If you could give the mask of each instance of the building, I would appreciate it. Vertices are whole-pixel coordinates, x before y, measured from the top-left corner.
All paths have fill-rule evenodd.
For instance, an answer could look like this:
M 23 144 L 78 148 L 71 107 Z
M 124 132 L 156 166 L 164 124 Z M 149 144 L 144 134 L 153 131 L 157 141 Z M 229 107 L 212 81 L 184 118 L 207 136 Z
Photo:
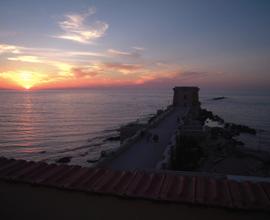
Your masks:
M 197 116 L 199 112 L 200 107 L 199 96 L 199 88 L 197 87 L 176 87 L 174 88 L 173 105 L 175 107 L 186 107 L 190 108 L 190 112 L 195 116 Z
M 199 103 L 199 98 L 198 96 L 199 92 L 199 88 L 197 87 L 176 87 L 172 90 L 174 90 L 173 105 L 176 106 L 189 107 L 200 104 Z

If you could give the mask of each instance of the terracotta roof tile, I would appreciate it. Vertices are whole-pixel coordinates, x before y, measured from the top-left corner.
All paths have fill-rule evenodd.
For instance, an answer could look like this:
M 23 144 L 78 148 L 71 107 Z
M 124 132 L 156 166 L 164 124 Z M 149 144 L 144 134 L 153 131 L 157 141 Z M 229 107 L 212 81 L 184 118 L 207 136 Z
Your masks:
M 19 171 L 11 175 L 10 178 L 12 180 L 18 180 L 16 179 L 20 180 L 24 178 L 26 176 L 32 173 L 39 168 L 40 168 L 42 163 L 29 162 L 28 166 L 23 169 L 22 169 Z M 44 162 L 43 165 L 46 165 Z
M 269 209 L 270 211 L 270 202 L 262 187 L 259 184 L 255 183 L 248 182 L 244 182 L 243 181 L 242 186 L 244 198 L 246 202 L 246 206 L 249 208 L 254 208 L 252 207 L 258 208 L 262 206 Z
M 33 183 L 35 183 L 35 180 L 41 175 L 45 172 L 47 171 L 48 167 L 49 167 L 51 166 L 45 163 L 39 163 L 39 167 L 38 165 L 34 170 L 32 170 L 21 177 L 17 179 L 19 181 Z
M 41 168 L 43 169 L 37 169 L 36 172 L 33 173 L 33 177 L 32 175 L 30 179 L 30 176 L 28 177 L 28 180 L 32 181 L 31 182 L 31 183 L 38 184 L 45 180 L 53 174 L 58 171 L 58 166 L 54 164 L 50 164 L 48 165 Z
M 91 172 L 87 175 L 85 180 L 84 180 L 80 183 L 79 183 L 77 188 L 80 190 L 87 191 L 93 191 L 93 188 L 92 188 L 95 182 L 99 180 L 98 179 L 106 172 L 108 171 L 106 169 L 102 169 L 96 168 L 98 169 L 91 169 Z
M 243 209 L 245 208 L 245 201 L 243 199 L 242 190 L 241 186 L 243 186 L 238 182 L 231 180 L 232 181 L 228 181 L 230 191 L 231 197 L 232 195 L 232 200 L 233 206 L 238 208 Z
M 110 184 L 108 184 L 101 189 L 102 190 L 106 193 L 124 196 L 128 186 L 131 182 L 135 174 L 134 172 L 126 171 L 116 171 L 115 175 Z
M 209 205 L 216 205 L 224 207 L 231 207 L 232 205 L 232 201 L 231 197 L 229 193 L 229 189 L 228 187 L 227 180 L 221 180 L 205 177 L 198 176 L 197 178 L 196 176 L 196 194 L 195 199 L 196 203 L 200 204 Z
M 42 184 L 45 185 L 50 186 L 54 186 L 61 187 L 63 183 L 65 183 L 66 178 L 68 178 L 71 173 L 77 168 L 73 166 L 59 166 L 59 171 L 54 174 L 46 179 L 47 180 L 42 181 Z
M 195 197 L 195 177 L 185 176 L 178 176 L 170 174 L 167 174 L 165 178 L 163 188 L 162 186 L 161 193 L 161 199 L 171 201 L 185 202 L 190 203 L 194 203 Z
M 141 171 L 136 171 L 135 173 L 134 171 L 134 176 L 133 176 L 131 181 L 129 183 L 125 191 L 125 195 L 130 196 L 138 197 L 140 191 L 145 184 L 145 182 L 148 180 L 144 178 L 145 173 Z
M 22 160 L 10 160 L 12 161 L 7 161 L 7 163 L 1 166 L 0 173 L 0 177 L 2 177 L 2 176 L 6 178 L 7 178 L 9 174 L 23 167 L 27 162 Z
M 65 188 L 71 189 L 79 183 L 84 179 L 86 178 L 88 171 L 89 173 L 89 168 L 84 167 L 80 167 L 78 170 L 74 171 L 74 173 L 70 175 L 71 176 L 67 179 L 66 179 L 64 183 L 62 183 L 62 186 Z
M 14 177 L 15 176 L 19 173 L 26 169 L 27 169 L 33 165 L 34 164 L 36 163 L 32 162 L 21 161 L 19 165 L 17 165 L 10 169 L 9 169 L 8 173 L 6 170 L 5 178 L 12 180 Z
M 119 173 L 115 171 L 110 170 L 106 170 L 106 172 L 100 176 L 97 180 L 91 183 L 89 183 L 89 190 L 92 191 L 100 193 L 105 193 L 109 190 L 110 186 L 115 180 L 119 178 Z
M 269 200 L 270 200 L 270 183 L 265 182 L 261 182 L 263 183 L 260 183 L 260 187 L 261 185 L 263 189 L 266 194 L 267 195 Z
M 147 186 L 143 192 L 143 194 L 141 196 L 145 198 L 158 199 L 160 199 L 160 192 L 162 188 L 164 180 L 165 180 L 165 174 L 158 174 L 152 173 L 151 175 L 150 173 L 150 178 L 148 183 Z
M 176 173 L 160 173 L 141 171 L 116 171 L 108 169 L 96 168 L 85 168 L 85 167 L 49 164 L 42 162 L 30 162 L 19 160 L 0 158 L 0 178 L 5 180 L 23 182 L 53 187 L 105 194 L 109 194 L 121 196 L 126 196 L 130 198 L 139 198 L 157 200 L 195 204 L 210 206 L 232 208 L 237 209 L 270 210 L 270 183 L 257 182 L 238 182 L 226 179 L 217 179 L 213 177 L 180 175 Z

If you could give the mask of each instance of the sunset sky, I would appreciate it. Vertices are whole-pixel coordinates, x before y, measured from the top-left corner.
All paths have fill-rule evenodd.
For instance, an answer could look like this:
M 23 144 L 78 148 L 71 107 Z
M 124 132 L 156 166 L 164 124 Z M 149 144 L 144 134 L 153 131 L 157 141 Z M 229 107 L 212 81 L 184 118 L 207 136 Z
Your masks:
M 204 88 L 241 89 L 268 89 L 270 82 L 270 1 L 266 0 L 174 0 L 97 0 L 93 1 L 87 0 L 0 0 L 0 88 L 21 89 L 31 89 L 103 87 L 133 86 L 164 87 L 178 85 L 196 85 Z

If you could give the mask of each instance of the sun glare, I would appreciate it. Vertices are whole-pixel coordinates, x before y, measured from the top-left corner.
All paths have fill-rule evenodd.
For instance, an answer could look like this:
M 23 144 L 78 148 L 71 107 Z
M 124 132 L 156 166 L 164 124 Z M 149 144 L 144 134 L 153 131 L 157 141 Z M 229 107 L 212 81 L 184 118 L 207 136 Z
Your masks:
M 15 81 L 25 89 L 29 90 L 35 83 L 33 77 L 33 73 L 29 72 L 20 72 L 16 77 Z
M 13 75 L 13 77 L 12 77 L 15 82 L 22 87 L 27 90 L 31 89 L 34 86 L 39 83 L 39 79 L 37 75 L 39 74 L 33 72 L 27 71 L 21 71 L 23 72 L 19 72 Z

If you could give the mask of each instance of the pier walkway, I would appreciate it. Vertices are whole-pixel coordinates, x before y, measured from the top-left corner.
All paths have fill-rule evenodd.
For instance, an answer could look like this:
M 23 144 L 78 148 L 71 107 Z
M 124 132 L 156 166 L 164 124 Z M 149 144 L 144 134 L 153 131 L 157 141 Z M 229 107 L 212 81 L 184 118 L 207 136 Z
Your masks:
M 161 121 L 153 128 L 148 130 L 153 134 L 157 134 L 159 137 L 159 141 L 156 143 L 152 141 L 147 140 L 147 137 L 143 137 L 129 147 L 111 160 L 105 162 L 102 166 L 103 166 L 118 170 L 123 170 L 146 169 L 155 169 L 158 162 L 162 160 L 163 153 L 178 125 L 177 121 L 177 117 L 180 117 L 184 116 L 186 112 L 186 108 L 180 107 L 175 107 L 172 112 Z

